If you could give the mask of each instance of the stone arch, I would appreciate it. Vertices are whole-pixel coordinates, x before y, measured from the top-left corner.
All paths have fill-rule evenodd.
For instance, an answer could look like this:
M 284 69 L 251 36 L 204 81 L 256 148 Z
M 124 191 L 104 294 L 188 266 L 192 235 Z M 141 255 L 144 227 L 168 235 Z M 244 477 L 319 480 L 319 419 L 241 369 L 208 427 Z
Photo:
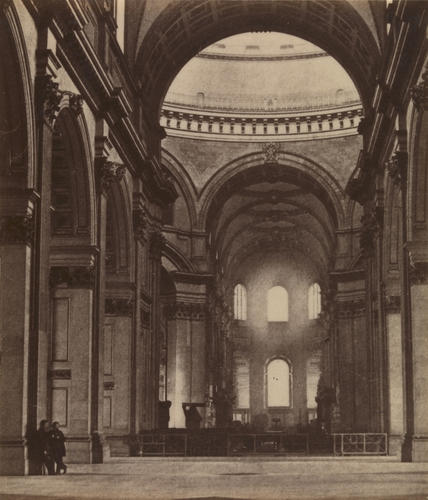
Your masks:
M 196 226 L 197 222 L 196 201 L 196 188 L 190 176 L 182 164 L 170 153 L 164 149 L 162 151 L 162 162 L 163 164 L 171 174 L 178 185 L 180 193 L 186 205 L 190 224 L 190 229 Z
M 275 166 L 279 172 L 301 181 L 311 182 L 327 205 L 337 228 L 343 228 L 345 218 L 343 202 L 344 198 L 343 190 L 335 179 L 323 167 L 309 159 L 290 153 L 284 152 L 279 154 L 275 164 L 270 165 L 270 169 L 264 169 L 267 173 Z M 208 215 L 214 199 L 220 191 L 225 189 L 228 183 L 235 177 L 246 173 L 257 168 L 262 169 L 266 165 L 266 161 L 262 153 L 253 153 L 239 158 L 222 167 L 210 180 L 204 187 L 200 195 L 199 228 L 206 228 Z
M 107 200 L 106 254 L 107 258 L 106 262 L 107 268 L 107 272 L 111 275 L 125 275 L 131 280 L 131 273 L 133 257 L 132 232 L 131 222 L 132 220 L 131 203 L 125 179 L 122 179 L 120 183 L 114 183 L 111 187 Z
M 19 18 L 13 2 L 7 2 L 0 11 L 0 73 L 2 77 L 0 81 L 0 87 L 4 87 L 5 91 L 0 94 L 5 100 L 0 102 L 1 119 L 0 126 L 0 175 L 8 175 L 8 184 L 19 178 L 18 189 L 35 187 L 36 177 L 36 144 L 34 105 L 34 91 L 25 39 Z
M 174 245 L 171 242 L 167 241 L 163 247 L 162 256 L 162 260 L 166 259 L 173 266 L 168 270 L 172 271 L 187 272 L 195 272 L 195 268 L 189 259 Z
M 63 102 L 59 114 L 54 123 L 52 145 L 52 203 L 54 210 L 52 231 L 53 235 L 61 235 L 67 237 L 83 237 L 87 243 L 94 243 L 96 235 L 96 205 L 95 180 L 92 155 L 86 122 L 82 114 L 70 108 L 68 102 Z
M 216 2 L 209 0 L 198 0 L 182 2 L 171 2 L 157 17 L 145 35 L 137 51 L 136 60 L 136 69 L 145 90 L 146 103 L 154 120 L 158 118 L 162 101 L 170 84 L 183 65 L 201 49 L 218 40 L 232 35 L 249 31 L 276 31 L 302 37 L 319 46 L 331 54 L 347 70 L 357 87 L 365 107 L 369 109 L 379 54 L 376 41 L 369 27 L 359 13 L 347 2 L 326 1 L 321 3 L 317 2 L 267 2 L 263 0 L 230 0 L 226 2 Z

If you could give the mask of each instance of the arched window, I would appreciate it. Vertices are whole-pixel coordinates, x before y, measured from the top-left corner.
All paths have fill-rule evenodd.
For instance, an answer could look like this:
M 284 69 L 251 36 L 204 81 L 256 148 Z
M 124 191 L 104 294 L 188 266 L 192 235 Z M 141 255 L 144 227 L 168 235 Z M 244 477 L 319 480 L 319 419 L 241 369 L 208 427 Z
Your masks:
M 285 288 L 279 286 L 275 286 L 268 291 L 267 302 L 267 313 L 269 322 L 281 322 L 288 321 L 288 294 Z
M 246 288 L 241 284 L 237 284 L 234 289 L 234 318 L 237 320 L 247 320 L 247 299 Z
M 275 359 L 270 361 L 267 367 L 266 379 L 267 391 L 267 407 L 286 407 L 290 406 L 290 366 L 284 359 Z
M 317 319 L 321 311 L 321 291 L 320 287 L 318 283 L 314 283 L 309 287 L 308 294 L 308 315 L 309 319 Z

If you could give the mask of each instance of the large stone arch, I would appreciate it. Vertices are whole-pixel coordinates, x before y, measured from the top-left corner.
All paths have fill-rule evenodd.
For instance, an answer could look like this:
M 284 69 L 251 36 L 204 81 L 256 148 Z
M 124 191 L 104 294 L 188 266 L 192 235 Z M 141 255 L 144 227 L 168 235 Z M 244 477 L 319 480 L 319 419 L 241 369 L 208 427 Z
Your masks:
M 266 159 L 262 153 L 255 153 L 243 156 L 222 167 L 210 180 L 205 186 L 200 194 L 199 227 L 205 229 L 207 225 L 210 207 L 214 199 L 218 194 L 235 176 L 244 174 L 258 168 L 269 174 L 269 168 L 275 167 L 284 176 L 289 175 L 291 178 L 311 182 L 328 206 L 337 228 L 342 228 L 345 222 L 344 203 L 344 193 L 337 181 L 320 165 L 302 156 L 284 152 L 280 152 L 275 163 L 271 165 L 266 165 Z
M 19 178 L 19 188 L 35 188 L 36 141 L 34 107 L 34 91 L 25 40 L 19 18 L 13 3 L 7 2 L 0 11 L 0 73 L 2 78 L 0 85 L 4 89 L 1 95 L 0 107 L 1 113 L 0 137 L 1 157 L 1 175 L 7 175 L 10 182 L 11 176 Z
M 304 38 L 324 49 L 339 61 L 348 72 L 355 83 L 365 107 L 369 109 L 379 54 L 377 43 L 370 28 L 355 8 L 345 1 L 303 2 L 288 1 L 274 2 L 263 0 L 230 0 L 226 2 L 216 2 L 208 0 L 190 0 L 183 2 L 172 2 L 161 11 L 145 34 L 136 56 L 136 70 L 141 80 L 145 101 L 152 119 L 157 120 L 163 99 L 170 84 L 178 72 L 189 59 L 206 46 L 222 38 L 247 31 L 279 31 Z

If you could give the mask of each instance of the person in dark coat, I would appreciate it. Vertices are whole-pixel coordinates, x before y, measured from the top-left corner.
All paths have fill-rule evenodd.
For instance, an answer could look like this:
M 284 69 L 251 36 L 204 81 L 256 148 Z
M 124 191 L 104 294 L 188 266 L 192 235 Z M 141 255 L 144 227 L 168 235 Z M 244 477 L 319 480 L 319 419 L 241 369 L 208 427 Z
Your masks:
M 65 437 L 63 433 L 59 428 L 59 422 L 54 422 L 49 436 L 50 445 L 53 452 L 53 457 L 56 464 L 56 474 L 61 474 L 61 470 L 65 474 L 67 470 L 67 466 L 63 463 L 63 458 L 66 454 L 65 443 Z
M 32 450 L 33 458 L 39 466 L 39 473 L 43 473 L 43 467 L 46 467 L 48 474 L 53 475 L 55 474 L 53 452 L 50 441 L 50 423 L 46 420 L 41 420 L 39 427 L 34 436 L 32 442 Z

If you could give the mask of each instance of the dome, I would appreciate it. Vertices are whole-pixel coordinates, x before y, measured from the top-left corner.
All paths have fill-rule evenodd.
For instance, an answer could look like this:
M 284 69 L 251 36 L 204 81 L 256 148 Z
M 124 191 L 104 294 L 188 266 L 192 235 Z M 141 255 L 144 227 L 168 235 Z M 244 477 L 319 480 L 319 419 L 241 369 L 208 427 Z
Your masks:
M 293 36 L 277 33 L 245 33 L 224 39 L 206 48 L 184 66 L 171 85 L 165 99 L 165 103 L 205 109 L 226 110 L 234 109 L 258 111 L 293 109 L 311 109 L 359 102 L 359 96 L 351 79 L 337 61 L 319 48 L 308 42 Z

